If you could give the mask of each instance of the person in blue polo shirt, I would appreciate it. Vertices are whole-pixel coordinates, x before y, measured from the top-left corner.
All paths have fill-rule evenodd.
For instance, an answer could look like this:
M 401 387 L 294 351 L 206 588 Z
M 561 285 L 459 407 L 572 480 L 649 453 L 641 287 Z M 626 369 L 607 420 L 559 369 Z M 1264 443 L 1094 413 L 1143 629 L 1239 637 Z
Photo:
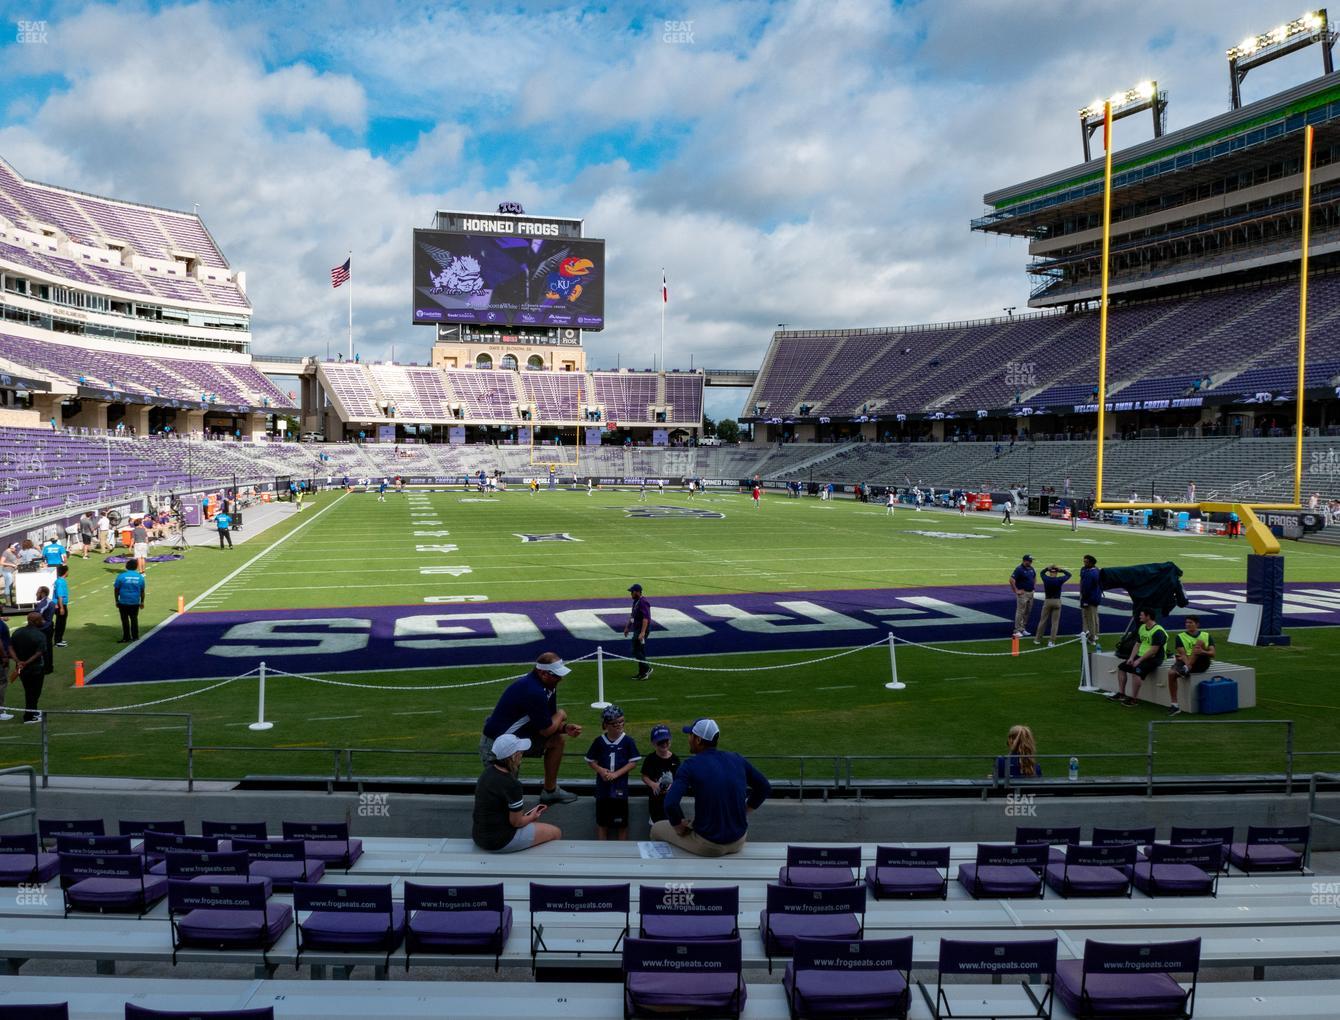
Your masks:
M 120 617 L 124 635 L 116 643 L 129 643 L 139 638 L 138 619 L 139 613 L 145 602 L 146 592 L 146 581 L 144 575 L 138 571 L 139 564 L 137 560 L 132 558 L 126 562 L 124 571 L 114 581 L 114 597 Z
M 48 567 L 57 567 L 67 562 L 67 550 L 54 535 L 42 547 L 42 557 Z
M 761 807 L 770 794 L 770 784 L 760 771 L 741 755 L 719 749 L 720 728 L 714 720 L 702 717 L 682 730 L 689 735 L 690 758 L 680 767 L 665 798 L 666 819 L 655 823 L 650 834 L 652 839 L 667 842 L 699 856 L 716 857 L 739 852 L 746 844 L 749 813 Z M 685 817 L 680 803 L 685 795 L 693 795 L 696 816 L 691 821 Z
M 57 576 L 53 585 L 52 600 L 55 604 L 54 633 L 54 641 L 55 647 L 68 647 L 64 637 L 68 625 L 70 602 L 70 592 L 68 578 L 69 566 L 63 564 L 57 568 Z
M 557 780 L 567 738 L 578 738 L 583 731 L 580 725 L 568 722 L 567 713 L 557 707 L 556 690 L 563 677 L 572 672 L 556 653 L 546 652 L 539 656 L 531 671 L 508 686 L 484 723 L 480 744 L 481 759 L 486 766 L 493 761 L 492 743 L 500 736 L 508 733 L 532 742 L 526 750 L 526 757 L 543 757 L 544 765 L 543 789 L 540 799 L 542 804 L 569 803 L 577 800 L 577 795 L 558 786 Z
M 1010 576 L 1009 583 L 1016 600 L 1016 610 L 1013 636 L 1017 638 L 1031 635 L 1028 629 L 1033 604 L 1036 579 L 1036 573 L 1032 565 L 1032 555 L 1025 554 Z
M 225 542 L 228 549 L 232 549 L 233 547 L 230 531 L 232 524 L 232 517 L 228 512 L 224 511 L 216 515 L 215 522 L 218 532 L 219 546 L 222 551 L 225 547 Z

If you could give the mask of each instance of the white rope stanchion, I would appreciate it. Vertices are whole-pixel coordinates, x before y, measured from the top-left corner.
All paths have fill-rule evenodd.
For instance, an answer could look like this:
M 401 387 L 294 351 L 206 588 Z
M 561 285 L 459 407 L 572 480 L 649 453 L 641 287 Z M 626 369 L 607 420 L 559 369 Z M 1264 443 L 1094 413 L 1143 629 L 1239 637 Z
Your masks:
M 1092 684 L 1088 636 L 1082 633 L 1080 638 L 1081 658 L 1081 682 L 1077 690 L 1084 693 L 1098 693 L 1100 689 Z
M 604 655 L 602 646 L 597 646 L 596 653 L 597 675 L 597 700 L 591 704 L 591 709 L 602 710 L 609 707 L 610 703 L 605 699 L 604 686 Z
M 890 661 L 891 681 L 883 686 L 887 689 L 896 691 L 906 689 L 906 684 L 899 681 L 898 677 L 896 657 L 896 637 L 891 631 L 888 637 L 888 641 Z
M 259 665 L 258 680 L 258 706 L 257 721 L 250 724 L 248 728 L 253 731 L 264 731 L 273 728 L 273 723 L 265 720 L 265 696 L 267 669 L 266 663 L 262 660 Z

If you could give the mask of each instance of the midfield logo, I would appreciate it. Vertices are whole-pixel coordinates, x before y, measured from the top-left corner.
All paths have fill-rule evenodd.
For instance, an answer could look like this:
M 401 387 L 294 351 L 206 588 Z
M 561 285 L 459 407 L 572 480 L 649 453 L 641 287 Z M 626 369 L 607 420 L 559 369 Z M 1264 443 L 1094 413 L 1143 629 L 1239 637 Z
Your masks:
M 724 519 L 724 513 L 688 507 L 659 505 L 645 506 L 640 505 L 633 507 L 610 507 L 610 509 L 622 509 L 627 517 L 648 519 L 653 518 L 688 518 L 711 519 Z
M 520 538 L 523 543 L 542 542 L 579 542 L 584 541 L 575 538 L 566 533 L 529 534 L 525 533 L 513 533 L 515 537 Z
M 987 535 L 923 530 L 909 530 L 908 533 L 920 535 L 931 538 L 957 540 L 958 539 L 988 539 L 994 536 Z

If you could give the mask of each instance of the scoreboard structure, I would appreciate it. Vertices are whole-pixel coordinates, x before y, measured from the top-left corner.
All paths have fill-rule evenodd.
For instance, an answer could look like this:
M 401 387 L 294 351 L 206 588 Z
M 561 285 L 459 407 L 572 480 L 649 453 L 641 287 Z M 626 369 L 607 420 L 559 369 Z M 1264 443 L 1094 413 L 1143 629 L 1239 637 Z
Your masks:
M 438 210 L 431 228 L 414 230 L 412 322 L 437 329 L 431 364 L 439 367 L 525 370 L 585 371 L 582 331 L 604 328 L 605 241 L 584 237 L 582 219 L 526 215 L 517 203 L 502 203 L 496 213 Z

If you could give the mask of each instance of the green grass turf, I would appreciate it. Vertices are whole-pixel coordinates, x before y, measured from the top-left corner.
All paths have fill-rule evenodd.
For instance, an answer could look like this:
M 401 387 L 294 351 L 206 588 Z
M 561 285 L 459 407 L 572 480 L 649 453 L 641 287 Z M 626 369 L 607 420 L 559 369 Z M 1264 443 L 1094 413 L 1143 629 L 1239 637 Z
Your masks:
M 648 494 L 648 503 L 721 511 L 725 519 L 625 517 L 636 493 L 510 492 L 484 504 L 461 492 L 426 496 L 441 525 L 412 525 L 406 496 L 329 495 L 232 552 L 196 549 L 183 561 L 152 567 L 142 633 L 171 613 L 178 594 L 215 610 L 421 604 L 426 596 L 482 593 L 491 601 L 601 597 L 620 601 L 629 582 L 642 581 L 651 596 L 1004 582 L 1022 552 L 1075 569 L 1086 551 L 1108 564 L 1177 560 L 1188 583 L 1245 578 L 1246 542 L 1092 528 L 1080 532 L 1026 519 L 1002 529 L 998 514 L 956 515 L 903 509 L 890 521 L 882 507 L 770 496 L 757 512 L 739 495 Z M 728 745 L 755 756 L 776 776 L 796 776 L 800 766 L 783 755 L 890 756 L 853 765 L 856 777 L 973 777 L 983 775 L 1011 723 L 1032 725 L 1044 754 L 1080 755 L 1084 775 L 1140 773 L 1144 759 L 1102 756 L 1144 753 L 1148 722 L 1164 715 L 1153 707 L 1126 709 L 1075 691 L 1078 653 L 1072 646 L 1018 657 L 974 658 L 905 647 L 898 652 L 906 692 L 887 692 L 888 651 L 871 649 L 819 665 L 770 669 L 823 654 L 795 652 L 682 659 L 677 664 L 744 671 L 702 672 L 661 665 L 650 684 L 628 684 L 624 664 L 609 664 L 607 695 L 625 708 L 633 737 L 645 743 L 650 724 L 712 714 L 722 723 Z M 200 752 L 195 775 L 224 778 L 253 774 L 330 774 L 334 747 L 461 752 L 459 758 L 364 753 L 354 760 L 359 775 L 469 775 L 480 725 L 502 684 L 432 692 L 368 691 L 276 679 L 268 688 L 269 732 L 252 733 L 256 685 L 245 681 L 145 711 L 191 713 L 196 745 L 255 747 L 255 753 Z M 1159 773 L 1277 771 L 1283 769 L 1283 727 L 1238 725 L 1251 719 L 1293 719 L 1297 750 L 1328 752 L 1340 747 L 1340 701 L 1332 682 L 1340 656 L 1340 630 L 1300 627 L 1288 649 L 1233 649 L 1220 654 L 1258 668 L 1258 707 L 1211 723 L 1158 727 Z M 51 715 L 51 772 L 161 777 L 185 774 L 184 719 Z M 72 660 L 81 657 L 90 671 L 120 647 L 110 584 L 118 568 L 76 558 L 72 566 L 73 622 L 42 703 L 54 710 L 129 705 L 207 687 L 204 682 L 71 688 Z M 581 663 L 560 689 L 560 702 L 588 729 L 565 775 L 586 776 L 579 754 L 596 731 L 594 666 Z M 487 680 L 513 671 L 497 666 L 368 674 L 338 679 L 406 687 Z M 1290 581 L 1327 581 L 1340 577 L 1340 550 L 1288 544 L 1287 575 Z M 0 765 L 38 762 L 35 727 L 0 726 Z M 561 531 L 582 542 L 522 544 L 513 533 Z M 470 565 L 471 574 L 421 576 L 421 565 Z M 956 542 L 915 531 L 986 534 L 989 540 Z M 964 651 L 1007 651 L 1004 640 L 952 645 Z M 1337 752 L 1300 762 L 1300 768 L 1340 766 Z M 450 554 L 416 553 L 416 544 L 457 544 Z M 833 762 L 811 762 L 805 774 L 833 775 Z M 450 531 L 450 536 L 415 536 L 414 531 Z M 976 756 L 969 760 L 930 760 L 945 755 Z

